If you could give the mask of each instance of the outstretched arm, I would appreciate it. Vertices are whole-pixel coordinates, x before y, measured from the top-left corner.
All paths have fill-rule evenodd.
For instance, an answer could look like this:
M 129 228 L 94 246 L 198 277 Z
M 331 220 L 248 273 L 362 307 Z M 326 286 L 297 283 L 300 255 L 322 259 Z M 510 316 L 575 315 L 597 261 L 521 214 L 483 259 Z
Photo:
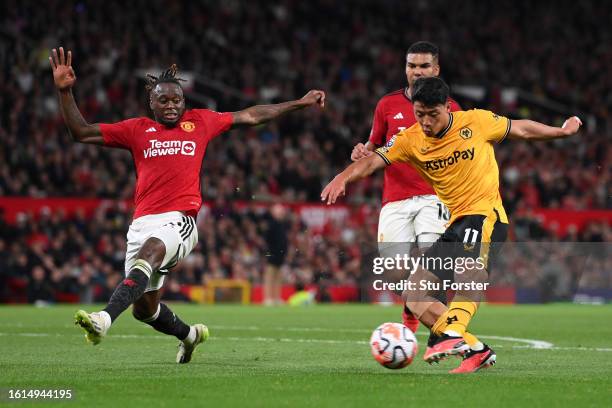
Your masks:
M 574 116 L 565 121 L 562 127 L 553 127 L 545 125 L 541 123 L 529 120 L 512 120 L 510 130 L 508 134 L 509 138 L 514 139 L 532 141 L 543 141 L 572 136 L 577 133 L 582 123 L 578 117 Z
M 385 161 L 377 154 L 372 154 L 369 156 L 361 159 L 351 164 L 342 172 L 335 177 L 323 190 L 321 194 L 321 201 L 327 201 L 328 205 L 335 203 L 338 197 L 345 195 L 345 190 L 347 184 L 366 177 L 373 173 L 375 171 L 386 166 Z
M 104 140 L 100 129 L 97 124 L 88 124 L 81 114 L 75 102 L 72 92 L 72 88 L 77 79 L 71 65 L 72 59 L 71 51 L 67 51 L 67 57 L 65 56 L 63 47 L 59 47 L 59 57 L 56 49 L 52 49 L 52 56 L 49 57 L 50 64 L 53 72 L 54 82 L 59 95 L 60 108 L 66 124 L 73 139 L 77 142 L 104 145 Z
M 318 90 L 311 90 L 303 97 L 297 100 L 285 102 L 277 104 L 265 105 L 257 105 L 237 112 L 233 112 L 233 122 L 232 127 L 241 126 L 255 126 L 272 120 L 286 113 L 314 105 L 318 105 L 323 109 L 325 100 L 325 92 Z

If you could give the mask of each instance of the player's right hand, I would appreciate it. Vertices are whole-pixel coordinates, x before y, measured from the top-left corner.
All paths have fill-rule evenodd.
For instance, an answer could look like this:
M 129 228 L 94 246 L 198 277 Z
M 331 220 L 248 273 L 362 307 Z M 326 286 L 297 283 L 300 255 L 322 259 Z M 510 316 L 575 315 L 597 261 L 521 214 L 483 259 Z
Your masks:
M 52 56 L 49 57 L 50 64 L 53 72 L 53 76 L 55 85 L 58 90 L 63 91 L 72 88 L 76 80 L 76 75 L 71 65 L 72 59 L 71 51 L 67 51 L 67 57 L 65 56 L 63 47 L 59 47 L 59 57 L 56 49 L 52 49 Z
M 321 201 L 326 202 L 327 205 L 334 204 L 339 197 L 345 195 L 346 189 L 346 182 L 341 174 L 335 177 L 323 190 L 321 194 Z
M 562 126 L 562 130 L 566 135 L 570 136 L 578 132 L 579 128 L 582 126 L 582 122 L 579 117 L 575 116 L 573 116 L 566 120 Z
M 326 96 L 324 91 L 318 90 L 311 90 L 299 100 L 304 102 L 305 106 L 311 106 L 317 104 L 320 108 L 324 108 L 325 104 L 325 98 Z
M 366 146 L 362 143 L 357 143 L 359 144 L 355 145 L 352 151 L 351 156 L 351 160 L 353 161 L 357 161 L 363 158 L 370 156 L 372 152 L 366 148 Z

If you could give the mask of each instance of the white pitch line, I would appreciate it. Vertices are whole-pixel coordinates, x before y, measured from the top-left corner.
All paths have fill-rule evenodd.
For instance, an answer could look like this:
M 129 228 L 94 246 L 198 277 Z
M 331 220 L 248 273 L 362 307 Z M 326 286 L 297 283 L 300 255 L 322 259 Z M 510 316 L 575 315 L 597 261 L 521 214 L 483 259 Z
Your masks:
M 310 327 L 270 327 L 248 326 L 238 326 L 216 325 L 207 326 L 213 329 L 230 330 L 246 330 L 250 331 L 271 330 L 278 331 L 301 332 L 325 332 L 348 333 L 368 333 L 368 329 L 360 329 L 340 328 L 336 329 L 332 328 Z
M 313 327 L 308 328 L 292 327 L 280 327 L 264 328 L 256 326 L 247 326 L 243 327 L 239 326 L 231 326 L 216 325 L 210 326 L 212 329 L 231 330 L 247 330 L 251 331 L 268 330 L 286 331 L 295 332 L 327 332 L 350 333 L 360 333 L 367 334 L 369 330 L 353 329 L 337 329 Z M 551 343 L 546 341 L 511 337 L 496 336 L 490 335 L 478 335 L 478 338 L 507 341 L 512 341 L 521 343 L 525 343 L 536 349 L 547 349 L 555 346 Z M 429 333 L 425 332 L 417 332 L 416 336 L 429 336 Z
M 250 326 L 216 325 L 209 325 L 211 329 L 243 331 L 270 331 L 293 332 L 301 332 L 310 333 L 308 332 L 349 333 L 362 334 L 369 337 L 370 329 L 339 328 L 307 327 L 272 327 Z M 540 340 L 508 337 L 489 335 L 478 335 L 479 338 L 506 341 L 511 341 L 519 343 L 524 343 L 535 349 L 547 349 L 554 346 L 551 342 Z M 22 324 L 4 324 L 0 323 L 0 326 L 7 326 L 23 328 L 26 327 Z M 419 337 L 428 337 L 430 333 L 421 331 L 415 334 Z M 62 327 L 69 328 L 74 326 L 67 324 Z M 27 327 L 37 327 L 33 325 L 28 325 Z
M 312 327 L 272 327 L 248 326 L 212 325 L 210 325 L 210 329 L 245 331 L 274 331 L 297 332 L 318 332 L 341 333 L 357 333 L 368 337 L 369 329 L 332 328 Z M 479 338 L 524 343 L 535 349 L 549 349 L 554 346 L 551 342 L 540 340 L 509 337 L 489 335 L 478 335 Z M 421 331 L 415 334 L 420 337 L 427 337 L 430 333 Z M 26 327 L 22 323 L 11 327 Z M 66 328 L 73 327 L 73 325 L 62 325 Z M 0 324 L 0 326 L 9 326 L 4 324 Z M 36 327 L 32 325 L 28 327 Z
M 344 340 L 322 339 L 281 338 L 265 337 L 257 337 L 213 336 L 210 340 L 245 341 L 270 342 L 303 343 L 367 345 L 369 343 L 364 340 Z M 538 343 L 538 340 L 520 339 L 508 337 L 496 336 L 479 336 L 482 337 L 489 337 L 504 341 L 522 341 L 528 343 L 527 345 L 516 345 L 512 346 L 494 345 L 495 348 L 532 349 L 560 351 L 579 351 L 612 352 L 612 348 L 598 347 L 560 347 L 554 346 L 542 348 L 534 346 L 534 342 Z M 42 337 L 64 337 L 67 335 L 58 333 L 53 334 L 49 333 L 12 333 L 0 332 L 0 336 Z M 113 337 L 127 339 L 169 339 L 169 336 L 154 335 L 120 334 L 110 336 Z M 71 336 L 83 336 L 75 334 Z
M 213 340 L 246 341 L 269 342 L 284 342 L 307 343 L 341 344 L 353 344 L 364 345 L 369 343 L 367 341 L 349 340 L 317 339 L 283 338 L 251 337 L 239 337 L 231 336 L 227 337 L 223 336 L 215 336 L 210 338 Z M 67 335 L 57 333 L 10 333 L 0 332 L 0 336 L 40 337 L 63 337 Z M 152 335 L 122 334 L 115 335 L 111 335 L 112 337 L 124 339 L 170 339 L 170 336 Z M 73 334 L 69 336 L 83 336 L 80 334 Z
M 286 342 L 309 343 L 343 344 L 353 344 L 366 345 L 370 343 L 366 341 L 344 340 L 309 339 L 279 338 L 255 337 L 223 337 L 215 336 L 210 339 L 215 339 L 235 341 L 247 341 L 270 342 Z M 513 346 L 495 345 L 495 348 L 529 349 L 558 350 L 585 351 L 612 352 L 612 348 L 577 347 L 559 347 L 551 345 L 550 347 L 537 347 L 533 345 L 517 345 Z M 540 342 L 536 340 L 520 339 L 508 337 L 494 336 L 486 336 L 488 338 L 494 338 L 498 340 L 515 341 L 522 341 L 530 343 Z M 478 336 L 484 338 L 485 336 Z
M 527 343 L 529 348 L 538 349 L 550 349 L 556 347 L 551 343 L 546 341 L 518 338 L 501 336 L 481 335 L 476 336 L 479 338 L 497 340 L 507 341 L 511 341 L 523 343 Z
M 345 344 L 366 345 L 370 343 L 368 341 L 354 340 L 341 340 L 323 339 L 283 338 L 254 337 L 253 337 L 216 337 L 222 340 L 239 341 L 247 341 L 270 342 L 280 342 L 311 343 L 334 344 Z

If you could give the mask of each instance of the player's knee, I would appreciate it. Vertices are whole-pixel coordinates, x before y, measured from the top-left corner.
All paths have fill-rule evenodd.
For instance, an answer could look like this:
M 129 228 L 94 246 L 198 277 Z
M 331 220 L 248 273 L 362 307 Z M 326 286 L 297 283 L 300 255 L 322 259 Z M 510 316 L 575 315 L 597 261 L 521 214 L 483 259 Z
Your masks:
M 159 314 L 160 309 L 158 304 L 156 308 L 152 308 L 148 306 L 138 305 L 134 304 L 132 310 L 132 314 L 134 318 L 145 323 L 149 323 L 156 320 Z
M 140 249 L 136 258 L 146 260 L 150 264 L 153 271 L 155 271 L 159 269 L 164 258 L 166 250 L 164 243 L 159 238 L 152 237 L 147 239 Z

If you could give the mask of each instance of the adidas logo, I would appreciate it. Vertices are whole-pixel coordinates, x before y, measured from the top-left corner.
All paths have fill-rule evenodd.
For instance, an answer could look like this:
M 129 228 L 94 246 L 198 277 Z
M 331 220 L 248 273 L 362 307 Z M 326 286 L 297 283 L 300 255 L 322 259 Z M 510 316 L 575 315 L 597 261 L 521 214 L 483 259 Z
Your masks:
M 146 131 L 145 129 L 145 133 L 151 132 L 155 132 L 157 131 L 155 127 L 152 127 L 148 128 Z
M 395 119 L 403 119 L 403 116 L 401 112 L 399 113 L 398 113 L 392 118 Z

